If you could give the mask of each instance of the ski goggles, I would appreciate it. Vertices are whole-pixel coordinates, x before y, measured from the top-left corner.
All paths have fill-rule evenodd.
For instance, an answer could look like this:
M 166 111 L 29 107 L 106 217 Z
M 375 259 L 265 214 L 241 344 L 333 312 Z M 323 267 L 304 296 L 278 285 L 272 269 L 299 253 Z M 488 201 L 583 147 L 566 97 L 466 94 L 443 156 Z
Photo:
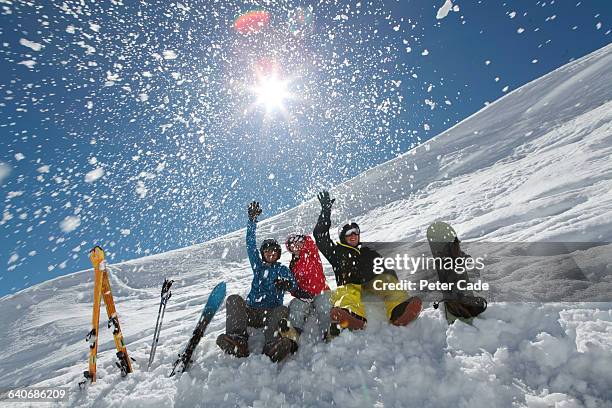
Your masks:
M 344 236 L 354 235 L 352 234 L 360 235 L 360 231 L 359 227 L 355 224 L 351 224 L 350 228 L 349 229 L 345 231 Z
M 286 241 L 286 245 L 290 245 L 295 243 L 304 242 L 305 240 L 305 236 L 303 235 L 297 234 L 293 234 L 289 236 Z

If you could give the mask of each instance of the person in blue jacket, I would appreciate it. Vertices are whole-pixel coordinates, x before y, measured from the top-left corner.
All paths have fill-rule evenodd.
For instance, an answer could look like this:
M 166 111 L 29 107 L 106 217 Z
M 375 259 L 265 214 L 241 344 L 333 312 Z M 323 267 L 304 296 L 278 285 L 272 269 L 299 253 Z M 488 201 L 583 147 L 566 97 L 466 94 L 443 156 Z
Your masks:
M 288 308 L 283 305 L 284 292 L 297 289 L 297 284 L 293 275 L 287 266 L 280 263 L 281 247 L 274 239 L 265 239 L 258 251 L 256 243 L 256 228 L 257 218 L 262 212 L 259 202 L 252 202 L 248 208 L 249 221 L 247 225 L 246 242 L 248 256 L 253 273 L 251 288 L 246 300 L 239 295 L 235 294 L 228 297 L 226 301 L 226 333 L 219 335 L 217 339 L 217 345 L 228 354 L 240 357 L 247 357 L 249 353 L 247 327 L 264 328 L 265 343 L 263 352 L 270 357 L 272 361 L 278 362 L 297 349 L 292 339 L 279 336 L 279 321 L 288 317 Z

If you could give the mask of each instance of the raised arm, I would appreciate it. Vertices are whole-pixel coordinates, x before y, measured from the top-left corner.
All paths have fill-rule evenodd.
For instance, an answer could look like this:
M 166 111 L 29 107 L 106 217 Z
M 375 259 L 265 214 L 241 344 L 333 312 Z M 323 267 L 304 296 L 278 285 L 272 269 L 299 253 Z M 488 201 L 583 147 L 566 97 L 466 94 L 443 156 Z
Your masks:
M 323 191 L 318 194 L 318 198 L 321 204 L 321 211 L 316 225 L 313 232 L 314 237 L 318 248 L 329 261 L 333 255 L 335 245 L 330 236 L 329 230 L 331 226 L 331 209 L 335 199 L 330 198 L 329 192 Z
M 256 226 L 257 218 L 262 212 L 258 202 L 251 202 L 248 208 L 248 212 L 249 220 L 247 224 L 246 239 L 247 252 L 251 266 L 254 271 L 262 266 L 263 264 L 261 257 L 257 248 L 256 241 Z

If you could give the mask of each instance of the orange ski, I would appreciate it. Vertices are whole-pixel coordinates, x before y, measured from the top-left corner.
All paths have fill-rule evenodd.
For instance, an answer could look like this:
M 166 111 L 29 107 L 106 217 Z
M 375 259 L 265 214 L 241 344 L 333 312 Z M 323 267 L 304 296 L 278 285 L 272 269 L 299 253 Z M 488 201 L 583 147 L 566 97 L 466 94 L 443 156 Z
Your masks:
M 116 347 L 118 351 L 117 356 L 120 361 L 116 363 L 124 376 L 133 371 L 130 359 L 127 352 L 120 326 L 111 291 L 109 277 L 105 261 L 105 253 L 101 247 L 97 246 L 90 251 L 89 257 L 94 269 L 94 299 L 92 321 L 92 329 L 88 334 L 86 338 L 90 345 L 89 366 L 89 370 L 84 372 L 85 380 L 79 383 L 79 387 L 83 385 L 89 380 L 92 384 L 96 382 L 96 369 L 99 334 L 99 324 L 101 300 L 103 298 L 109 319 L 108 324 L 109 328 L 113 327 L 113 335 Z
M 114 340 L 117 350 L 117 356 L 120 361 L 116 363 L 124 376 L 133 371 L 132 368 L 130 359 L 128 355 L 120 325 L 111 291 L 108 271 L 104 268 L 103 272 L 102 292 L 109 320 L 108 323 L 108 328 L 113 328 L 113 334 Z
M 96 247 L 90 251 L 89 257 L 94 267 L 94 296 L 92 320 L 92 328 L 86 337 L 86 341 L 88 341 L 90 346 L 89 363 L 88 371 L 83 372 L 86 380 L 79 384 L 82 385 L 88 380 L 95 384 L 96 379 L 96 364 L 98 344 L 99 322 L 99 315 L 102 292 L 103 275 L 99 265 L 104 261 L 104 252 L 101 247 Z

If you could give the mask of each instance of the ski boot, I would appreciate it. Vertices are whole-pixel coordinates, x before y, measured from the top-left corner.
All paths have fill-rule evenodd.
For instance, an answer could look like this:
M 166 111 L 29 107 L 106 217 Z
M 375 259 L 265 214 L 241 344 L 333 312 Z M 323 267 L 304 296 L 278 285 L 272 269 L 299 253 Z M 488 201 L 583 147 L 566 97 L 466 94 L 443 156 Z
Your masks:
M 264 345 L 263 352 L 266 355 L 275 363 L 281 362 L 283 360 L 288 356 L 296 352 L 298 348 L 297 342 L 287 337 L 279 337 L 270 341 Z
M 337 307 L 333 307 L 330 312 L 331 321 L 333 327 L 333 323 L 337 323 L 342 329 L 359 330 L 364 329 L 367 323 L 367 319 L 356 314 L 346 309 Z
M 422 302 L 420 298 L 415 296 L 410 298 L 406 301 L 401 303 L 395 307 L 392 311 L 390 319 L 391 323 L 396 326 L 405 326 L 415 320 L 419 315 L 421 311 L 422 307 Z
M 301 329 L 292 326 L 290 322 L 284 318 L 279 321 L 279 331 L 280 337 L 288 338 L 294 341 L 296 344 L 299 343 L 299 338 L 301 333 Z
M 227 354 L 233 355 L 240 358 L 249 356 L 248 337 L 242 335 L 236 334 L 222 334 L 217 337 L 216 344 Z

